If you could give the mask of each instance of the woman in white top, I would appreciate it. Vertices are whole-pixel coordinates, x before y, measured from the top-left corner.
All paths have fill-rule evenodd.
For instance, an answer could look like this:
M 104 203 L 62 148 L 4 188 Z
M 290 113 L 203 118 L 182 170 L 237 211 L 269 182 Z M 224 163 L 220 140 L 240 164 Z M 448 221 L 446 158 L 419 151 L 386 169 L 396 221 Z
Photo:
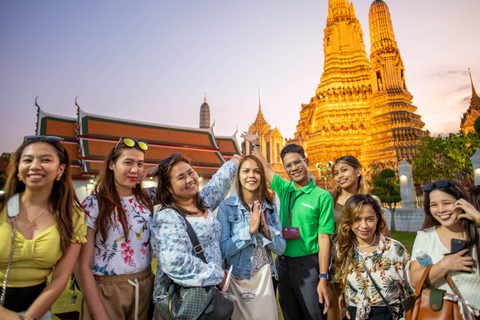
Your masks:
M 98 177 L 94 192 L 83 201 L 88 227 L 87 236 L 88 242 L 83 245 L 75 273 L 82 291 L 84 301 L 82 309 L 82 319 L 134 319 L 137 315 L 139 319 L 147 319 L 152 294 L 154 277 L 151 269 L 152 253 L 150 242 L 150 225 L 152 218 L 153 193 L 149 196 L 138 182 L 144 170 L 144 154 L 148 147 L 147 143 L 128 138 L 121 138 L 108 155 Z
M 480 295 L 478 291 L 480 287 L 480 271 L 478 265 L 479 249 L 480 251 L 478 227 L 474 219 L 475 214 L 471 214 L 474 209 L 468 202 L 469 197 L 466 191 L 460 183 L 454 180 L 439 180 L 423 186 L 425 194 L 424 203 L 425 219 L 422 230 L 418 231 L 413 248 L 414 255 L 419 248 L 432 257 L 433 265 L 426 280 L 427 286 L 432 286 L 453 293 L 444 278 L 447 274 L 451 277 L 463 299 L 476 309 L 480 309 Z M 417 258 L 413 255 L 410 272 L 412 286 L 417 285 L 423 273 L 421 265 L 417 262 Z M 466 241 L 465 249 L 451 255 L 451 239 L 458 239 Z M 468 251 L 470 256 L 465 255 Z

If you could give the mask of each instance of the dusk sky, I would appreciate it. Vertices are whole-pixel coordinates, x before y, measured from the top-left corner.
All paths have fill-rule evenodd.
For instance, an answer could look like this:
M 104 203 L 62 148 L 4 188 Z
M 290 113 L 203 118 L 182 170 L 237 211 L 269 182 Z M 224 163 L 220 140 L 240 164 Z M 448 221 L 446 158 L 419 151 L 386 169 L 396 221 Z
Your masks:
M 206 91 L 216 135 L 231 136 L 236 130 L 243 131 L 254 121 L 258 110 L 258 86 L 261 90 L 262 112 L 273 129 L 276 125 L 284 137 L 291 138 L 298 122 L 301 103 L 308 103 L 319 83 L 324 64 L 323 41 L 328 5 L 328 0 L 253 0 L 140 1 L 46 0 L 36 1 L 2 0 L 0 4 L 0 137 L 0 152 L 13 152 L 22 141 L 23 136 L 35 133 L 36 116 L 35 97 L 39 96 L 38 102 L 44 112 L 76 118 L 75 96 L 84 112 L 106 116 L 145 122 L 198 128 L 200 107 Z M 407 85 L 427 129 L 434 135 L 458 131 L 462 112 L 466 111 L 472 94 L 468 68 L 472 71 L 473 81 L 480 93 L 480 44 L 478 40 L 480 0 L 437 1 L 431 0 L 384 0 L 389 6 L 396 38 L 405 67 Z M 363 31 L 368 57 L 370 46 L 368 16 L 371 0 L 352 0 Z

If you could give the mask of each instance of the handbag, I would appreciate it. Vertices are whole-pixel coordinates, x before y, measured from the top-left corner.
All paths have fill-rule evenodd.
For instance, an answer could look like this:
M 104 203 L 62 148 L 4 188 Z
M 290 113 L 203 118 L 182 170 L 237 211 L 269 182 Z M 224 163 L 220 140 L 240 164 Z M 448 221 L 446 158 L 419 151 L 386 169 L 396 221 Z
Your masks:
M 153 297 L 154 304 L 158 312 L 164 320 L 226 320 L 230 318 L 234 310 L 234 305 L 232 301 L 226 297 L 218 290 L 216 286 L 198 287 L 184 287 L 172 281 L 165 272 L 163 275 L 155 286 Z M 206 259 L 203 253 L 203 247 L 199 242 L 194 230 L 186 218 L 181 215 L 186 223 L 188 233 L 194 248 L 194 252 L 203 262 L 207 263 Z
M 271 320 L 277 320 L 278 316 L 276 300 L 271 273 L 270 264 L 266 264 L 248 280 L 239 278 L 232 276 L 228 291 L 233 294 L 236 298 L 234 302 L 235 306 L 234 312 L 232 316 L 232 320 L 254 319 Z
M 406 312 L 406 320 L 415 320 L 419 319 L 426 320 L 439 320 L 443 319 L 454 320 L 462 320 L 464 319 L 461 313 L 460 308 L 458 303 L 444 298 L 450 294 L 437 288 L 423 288 L 425 282 L 432 265 L 426 267 L 414 293 L 415 297 L 415 305 L 413 309 Z M 447 273 L 446 278 L 447 283 L 458 298 L 461 297 L 453 284 L 453 283 L 449 275 Z

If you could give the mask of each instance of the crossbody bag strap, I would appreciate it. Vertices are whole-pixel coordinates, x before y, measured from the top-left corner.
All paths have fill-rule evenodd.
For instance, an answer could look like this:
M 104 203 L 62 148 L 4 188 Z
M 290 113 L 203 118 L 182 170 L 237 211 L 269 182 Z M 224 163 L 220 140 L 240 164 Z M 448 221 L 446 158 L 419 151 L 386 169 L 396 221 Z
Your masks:
M 381 290 L 377 285 L 369 271 L 368 267 L 367 267 L 364 259 L 362 254 L 358 252 L 357 251 L 357 255 L 359 255 L 363 265 L 375 288 L 381 297 L 386 306 L 391 313 L 393 315 L 397 315 L 397 314 L 391 307 L 384 297 L 381 292 Z
M 186 217 L 180 214 L 180 215 L 184 220 L 186 224 L 187 230 L 187 232 L 191 240 L 195 254 L 205 263 L 207 264 L 207 262 L 203 252 L 203 246 L 200 244 L 195 232 L 193 228 L 186 218 Z

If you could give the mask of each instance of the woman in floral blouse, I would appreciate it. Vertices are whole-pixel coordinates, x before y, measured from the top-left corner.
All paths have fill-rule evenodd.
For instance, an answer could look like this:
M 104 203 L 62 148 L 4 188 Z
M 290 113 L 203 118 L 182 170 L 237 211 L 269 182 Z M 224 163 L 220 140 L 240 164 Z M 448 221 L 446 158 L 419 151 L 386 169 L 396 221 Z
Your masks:
M 405 297 L 406 291 L 411 289 L 407 285 L 407 272 L 410 262 L 410 258 L 408 253 L 401 243 L 387 237 L 380 233 L 384 223 L 379 205 L 371 195 L 365 194 L 356 194 L 348 199 L 337 226 L 337 240 L 335 246 L 335 276 L 333 281 L 339 283 L 342 294 L 339 300 L 343 315 L 348 319 L 394 319 L 391 310 L 397 314 L 402 314 L 400 301 Z M 380 290 L 381 295 L 376 289 L 363 264 L 365 263 L 371 276 Z M 381 294 L 389 304 L 387 308 Z
M 84 200 L 83 205 L 86 211 L 86 219 L 88 226 L 87 236 L 88 242 L 83 245 L 77 266 L 76 273 L 83 294 L 82 319 L 134 319 L 147 319 L 148 310 L 152 294 L 154 276 L 151 269 L 152 251 L 150 243 L 150 225 L 152 218 L 152 209 L 153 191 L 150 197 L 137 181 L 142 177 L 145 151 L 148 147 L 147 143 L 127 138 L 121 138 L 117 144 L 109 153 L 98 177 L 94 192 Z
M 158 263 L 158 267 L 156 276 L 157 282 L 165 272 L 174 282 L 183 286 L 200 286 L 223 285 L 225 278 L 225 273 L 222 267 L 223 260 L 221 255 L 220 244 L 221 225 L 213 213 L 227 193 L 234 178 L 238 165 L 238 156 L 225 163 L 212 178 L 208 185 L 199 192 L 199 179 L 197 174 L 191 166 L 189 160 L 183 157 L 179 153 L 175 153 L 160 163 L 159 167 L 157 192 L 155 202 L 160 204 L 161 208 L 155 215 L 152 224 L 152 243 Z M 193 228 L 204 250 L 203 252 L 208 263 L 206 264 L 194 253 L 192 244 L 186 228 L 186 223 L 180 215 L 185 216 Z

